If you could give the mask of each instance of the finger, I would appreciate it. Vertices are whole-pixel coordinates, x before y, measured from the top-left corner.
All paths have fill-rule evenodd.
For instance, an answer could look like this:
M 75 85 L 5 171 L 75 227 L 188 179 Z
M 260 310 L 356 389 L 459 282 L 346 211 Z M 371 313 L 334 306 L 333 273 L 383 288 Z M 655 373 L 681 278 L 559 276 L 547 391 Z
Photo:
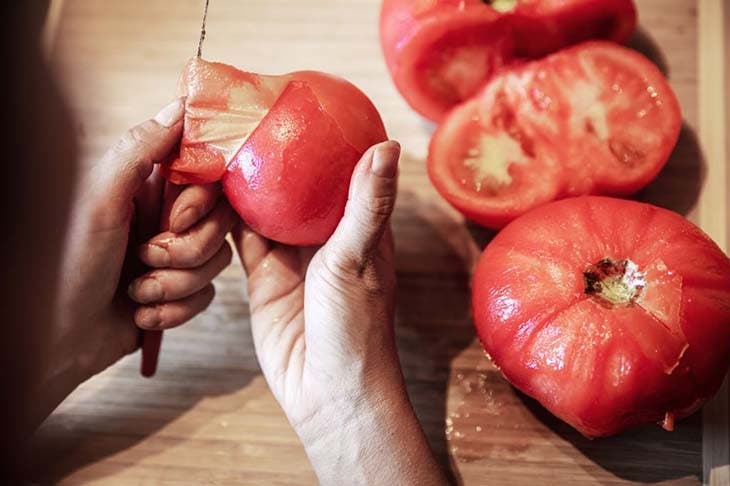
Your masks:
M 135 196 L 134 200 L 135 210 L 133 222 L 129 230 L 129 240 L 119 283 L 122 288 L 147 270 L 135 255 L 137 246 L 159 233 L 159 223 L 162 196 L 164 188 L 164 183 L 159 166 L 155 166 L 152 174 L 142 186 Z M 98 238 L 94 243 L 99 244 Z
M 388 223 L 382 237 L 380 245 L 381 253 L 385 261 L 392 261 L 394 257 L 395 251 L 395 241 L 391 225 L 389 221 Z
M 208 284 L 203 289 L 192 295 L 184 299 L 155 305 L 141 307 L 136 310 L 134 316 L 134 320 L 137 326 L 143 329 L 152 330 L 161 330 L 176 327 L 186 322 L 207 308 L 213 300 L 215 294 L 215 290 L 212 284 Z
M 349 196 L 344 215 L 333 235 L 324 247 L 324 255 L 331 263 L 349 268 L 358 269 L 375 254 L 388 224 L 395 205 L 397 189 L 398 160 L 401 148 L 397 142 L 389 141 L 375 146 L 366 153 L 355 168 L 351 182 Z
M 234 242 L 240 259 L 246 273 L 249 277 L 253 271 L 257 268 L 271 250 L 272 246 L 270 241 L 253 231 L 241 220 L 234 228 L 232 232 Z
M 224 243 L 226 235 L 237 221 L 237 216 L 224 199 L 220 199 L 215 208 L 210 215 L 183 234 L 178 234 L 166 232 L 156 236 L 140 248 L 140 259 L 149 266 L 155 268 L 193 268 L 201 266 L 214 255 Z
M 155 163 L 163 161 L 179 141 L 182 132 L 184 105 L 183 100 L 179 99 L 169 104 L 153 118 L 129 130 L 103 157 L 90 174 L 92 180 L 87 183 L 90 193 L 96 199 L 103 200 L 105 204 L 97 205 L 103 214 L 97 215 L 99 220 L 112 227 L 124 223 L 131 214 L 133 198 L 151 174 Z
M 185 188 L 175 201 L 170 212 L 170 231 L 177 233 L 181 233 L 187 230 L 203 218 L 213 210 L 220 195 L 221 189 L 219 184 L 213 183 L 214 184 L 192 185 Z
M 169 231 L 171 224 L 171 213 L 175 202 L 184 190 L 185 186 L 178 185 L 167 181 L 164 185 L 162 202 L 158 227 L 157 232 L 150 236 L 150 238 L 162 231 Z
M 136 238 L 134 241 L 138 244 L 145 242 L 159 232 L 159 222 L 161 211 L 161 203 L 165 184 L 159 166 L 155 166 L 151 176 L 145 181 L 137 192 L 134 199 L 136 211 L 135 212 L 136 222 L 135 226 Z
M 148 304 L 179 300 L 188 297 L 201 290 L 231 263 L 232 253 L 230 245 L 224 241 L 223 245 L 213 257 L 200 267 L 192 269 L 166 269 L 154 270 L 135 280 L 129 287 L 128 294 L 132 299 L 141 304 Z

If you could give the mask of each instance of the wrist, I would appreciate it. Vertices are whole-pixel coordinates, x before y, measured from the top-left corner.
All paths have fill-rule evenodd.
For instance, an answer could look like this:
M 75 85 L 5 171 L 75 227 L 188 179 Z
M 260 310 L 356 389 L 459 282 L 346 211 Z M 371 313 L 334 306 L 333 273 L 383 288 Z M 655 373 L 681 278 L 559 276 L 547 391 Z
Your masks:
M 68 348 L 55 346 L 44 362 L 40 371 L 40 375 L 31 398 L 30 419 L 29 430 L 33 430 L 79 385 L 91 376 L 81 360 Z
M 365 484 L 440 485 L 446 483 L 442 472 L 437 464 L 413 409 L 401 379 L 399 383 L 378 383 L 354 397 L 330 401 L 315 414 L 295 428 L 303 443 L 306 451 L 321 484 Z
M 108 365 L 108 343 L 113 343 L 115 336 L 95 335 L 90 333 L 82 334 L 79 330 L 92 328 L 89 326 L 81 326 L 81 319 L 74 319 L 75 326 L 69 325 L 67 319 L 59 319 L 50 342 L 46 359 L 41 366 L 33 401 L 32 414 L 34 421 L 34 427 L 38 425 L 69 395 L 81 384 L 105 369 Z

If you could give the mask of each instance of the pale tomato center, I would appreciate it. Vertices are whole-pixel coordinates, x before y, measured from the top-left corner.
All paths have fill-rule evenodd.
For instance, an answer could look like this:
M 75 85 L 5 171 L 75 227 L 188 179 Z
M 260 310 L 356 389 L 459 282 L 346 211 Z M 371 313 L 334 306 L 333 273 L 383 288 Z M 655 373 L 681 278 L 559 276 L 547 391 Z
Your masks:
M 585 285 L 585 293 L 591 296 L 595 301 L 608 308 L 626 307 L 635 303 L 646 286 L 645 274 L 639 270 L 638 265 L 629 259 L 615 261 L 609 258 L 605 258 L 588 267 L 584 273 Z
M 512 163 L 521 164 L 527 163 L 528 159 L 524 153 L 521 144 L 505 132 L 498 132 L 493 134 L 484 134 L 480 136 L 478 146 L 471 149 L 467 152 L 467 156 L 464 160 L 464 165 L 473 171 L 474 186 L 477 191 L 488 189 L 494 191 L 512 183 L 512 177 L 508 170 Z
M 481 0 L 485 3 L 490 6 L 495 10 L 499 12 L 505 13 L 515 9 L 519 3 L 518 0 Z

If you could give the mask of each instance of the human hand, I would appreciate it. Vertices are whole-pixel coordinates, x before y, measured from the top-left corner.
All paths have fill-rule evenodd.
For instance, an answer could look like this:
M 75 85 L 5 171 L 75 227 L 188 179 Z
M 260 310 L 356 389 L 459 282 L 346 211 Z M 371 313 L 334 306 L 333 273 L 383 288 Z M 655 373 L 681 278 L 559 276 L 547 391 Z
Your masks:
M 230 260 L 231 252 L 224 238 L 236 219 L 216 186 L 192 186 L 181 188 L 165 184 L 156 165 L 170 156 L 181 138 L 184 103 L 176 99 L 152 119 L 130 129 L 86 175 L 79 184 L 66 237 L 60 272 L 59 295 L 51 340 L 53 355 L 48 359 L 43 381 L 39 385 L 36 418 L 40 421 L 79 384 L 139 347 L 140 330 L 135 324 L 148 329 L 164 329 L 180 324 L 205 308 L 213 297 L 213 289 L 209 282 Z M 138 244 L 160 231 L 160 216 L 164 212 L 172 230 L 163 232 L 138 249 Z M 154 268 L 127 288 L 133 278 L 143 273 L 145 264 Z M 128 297 L 127 292 L 142 306 L 138 306 Z
M 388 141 L 371 149 L 362 157 L 353 174 L 345 215 L 330 240 L 319 250 L 286 246 L 271 242 L 243 226 L 233 233 L 247 275 L 252 330 L 257 356 L 270 388 L 302 441 L 321 482 L 325 484 L 443 484 L 444 478 L 434 459 L 408 399 L 396 350 L 393 325 L 395 298 L 394 246 L 389 222 L 396 198 L 399 145 Z

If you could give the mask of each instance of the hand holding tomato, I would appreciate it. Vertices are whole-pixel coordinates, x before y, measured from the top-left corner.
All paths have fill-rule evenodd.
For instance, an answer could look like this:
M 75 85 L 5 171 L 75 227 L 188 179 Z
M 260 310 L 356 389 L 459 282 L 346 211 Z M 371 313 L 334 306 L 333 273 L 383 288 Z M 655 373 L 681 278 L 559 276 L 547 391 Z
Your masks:
M 347 81 L 321 72 L 305 71 L 278 76 L 263 75 L 242 71 L 228 65 L 195 58 L 188 63 L 181 78 L 179 92 L 186 97 L 185 127 L 179 157 L 166 167 L 166 176 L 175 183 L 210 182 L 221 180 L 225 194 L 233 207 L 249 226 L 267 238 L 283 243 L 304 246 L 324 243 L 332 233 L 343 214 L 351 175 L 357 161 L 369 147 L 387 139 L 379 114 L 367 96 Z
M 271 389 L 303 443 L 322 484 L 444 484 L 407 396 L 395 346 L 393 325 L 395 280 L 393 243 L 389 222 L 396 197 L 398 146 L 389 141 L 366 152 L 355 169 L 344 216 L 331 238 L 318 250 L 278 244 L 264 238 L 247 227 L 234 232 L 237 247 L 247 274 L 252 330 L 257 357 Z
M 182 131 L 183 101 L 177 99 L 152 119 L 130 130 L 89 172 L 79 185 L 61 264 L 59 295 L 56 313 L 58 317 L 51 340 L 53 353 L 47 361 L 47 373 L 39 387 L 34 416 L 40 421 L 79 384 L 139 347 L 140 330 L 134 323 L 149 329 L 162 329 L 180 324 L 202 310 L 210 301 L 214 292 L 209 281 L 230 261 L 231 251 L 223 238 L 235 221 L 233 212 L 219 196 L 220 189 L 193 186 L 167 194 L 171 207 L 172 232 L 164 232 L 142 247 L 140 259 L 155 269 L 134 283 L 128 291 L 143 306 L 139 307 L 127 297 L 127 285 L 143 271 L 137 255 L 138 245 L 159 231 L 164 182 L 156 164 L 166 159 L 179 142 Z

